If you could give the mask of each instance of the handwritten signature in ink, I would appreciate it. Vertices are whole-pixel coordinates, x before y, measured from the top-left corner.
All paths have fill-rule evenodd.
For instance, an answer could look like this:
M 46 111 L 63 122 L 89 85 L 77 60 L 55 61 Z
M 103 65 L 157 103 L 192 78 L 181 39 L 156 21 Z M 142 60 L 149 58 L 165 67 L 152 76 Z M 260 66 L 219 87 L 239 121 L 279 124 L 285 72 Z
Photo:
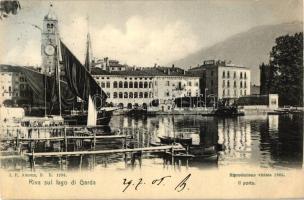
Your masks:
M 129 179 L 125 178 L 123 180 L 123 185 L 125 186 L 122 192 L 124 192 L 133 187 L 135 188 L 132 188 L 136 191 L 140 189 L 143 185 L 146 185 L 146 182 L 142 179 L 144 178 L 140 178 L 137 180 L 131 180 L 133 179 L 127 180 Z M 175 191 L 179 192 L 183 191 L 186 187 L 187 186 L 187 182 L 191 176 L 191 173 L 189 173 L 189 174 L 176 184 L 174 188 Z M 169 176 L 165 176 L 158 178 L 153 179 L 152 181 L 147 184 L 150 184 L 152 186 L 158 186 L 163 185 L 163 187 L 168 180 L 169 179 L 173 177 Z

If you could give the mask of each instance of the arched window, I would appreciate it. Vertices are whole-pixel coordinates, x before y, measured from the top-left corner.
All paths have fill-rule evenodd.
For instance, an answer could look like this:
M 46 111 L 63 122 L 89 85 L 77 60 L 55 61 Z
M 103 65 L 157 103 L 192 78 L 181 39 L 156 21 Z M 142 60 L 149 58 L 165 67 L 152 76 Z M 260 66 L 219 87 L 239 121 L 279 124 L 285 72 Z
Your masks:
M 147 104 L 145 103 L 143 103 L 142 107 L 144 108 L 142 109 L 147 109 Z
M 143 92 L 139 92 L 139 98 L 143 98 Z
M 243 76 L 242 72 L 240 72 L 240 73 L 240 77 L 242 80 Z
M 128 82 L 126 80 L 124 83 L 124 88 L 128 88 Z
M 141 82 L 139 82 L 139 88 L 143 88 L 143 83 Z
M 144 88 L 147 88 L 148 87 L 148 83 L 146 82 L 144 82 Z
M 131 92 L 129 92 L 129 98 L 133 98 L 133 93 Z
M 134 92 L 134 98 L 138 98 L 138 93 L 136 92 Z
M 144 98 L 148 98 L 148 92 L 145 92 L 144 94 Z
M 246 72 L 244 72 L 244 77 L 246 80 L 247 77 Z M 245 93 L 245 95 L 246 95 L 246 94 Z
M 242 80 L 240 83 L 240 88 L 242 88 L 243 87 Z
M 121 80 L 119 83 L 119 88 L 123 88 L 123 82 Z
M 222 77 L 225 78 L 225 71 L 223 71 Z
M 149 82 L 149 88 L 152 88 L 152 82 Z
M 122 107 L 123 109 L 124 105 L 123 103 L 119 103 L 118 105 L 121 109 Z
M 230 87 L 230 83 L 228 79 L 227 83 L 227 87 Z
M 124 98 L 128 98 L 128 92 L 124 92 Z
M 236 82 L 235 80 L 234 82 L 234 88 L 236 88 L 237 87 Z
M 133 88 L 133 82 L 129 82 L 129 88 Z
M 121 92 L 119 92 L 119 98 L 123 98 L 123 93 Z
M 118 84 L 117 86 L 117 81 L 114 81 L 113 84 L 113 88 L 117 88 Z
M 117 92 L 114 92 L 113 94 L 113 98 L 117 98 Z
M 244 84 L 244 88 L 247 88 L 247 85 L 245 80 Z M 246 94 L 245 93 L 245 95 L 246 95 Z
M 138 82 L 134 82 L 134 88 L 138 88 Z

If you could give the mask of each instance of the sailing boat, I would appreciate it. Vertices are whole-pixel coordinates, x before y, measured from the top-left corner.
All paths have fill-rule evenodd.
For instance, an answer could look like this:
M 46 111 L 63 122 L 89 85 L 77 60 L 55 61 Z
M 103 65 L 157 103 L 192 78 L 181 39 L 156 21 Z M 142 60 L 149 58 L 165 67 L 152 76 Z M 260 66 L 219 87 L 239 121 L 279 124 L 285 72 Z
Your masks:
M 100 87 L 91 75 L 88 69 L 80 63 L 80 62 L 72 53 L 60 39 L 61 54 L 62 56 L 62 61 L 64 68 L 66 81 L 73 94 L 82 99 L 83 101 L 88 103 L 88 111 L 84 110 L 80 110 L 77 112 L 74 111 L 68 115 L 63 116 L 66 122 L 68 122 L 80 125 L 108 125 L 110 121 L 112 116 L 112 112 L 104 109 L 99 109 L 105 106 L 107 96 L 105 93 Z M 90 59 L 88 54 L 86 60 Z
M 64 76 L 60 78 L 59 65 L 59 60 L 56 69 L 55 76 L 46 75 L 24 67 L 12 66 L 11 67 L 27 76 L 27 81 L 33 91 L 34 99 L 36 105 L 44 106 L 44 110 L 47 110 L 47 114 L 58 114 L 62 116 L 67 124 L 75 125 L 108 125 L 112 116 L 112 111 L 103 110 L 99 108 L 104 107 L 107 97 L 105 93 L 96 82 L 89 72 L 72 53 L 60 39 L 60 48 L 56 49 L 59 56 L 61 52 Z M 85 110 L 83 111 L 71 112 L 76 102 L 77 97 L 90 104 L 90 108 L 94 108 L 97 116 L 92 118 L 95 123 L 89 118 L 90 123 L 88 124 L 88 119 L 91 115 Z
M 74 88 L 74 92 L 82 99 L 87 101 L 82 101 L 81 110 L 77 111 L 73 110 L 73 112 L 69 115 L 65 116 L 65 120 L 73 122 L 74 120 L 78 124 L 93 126 L 97 124 L 100 125 L 108 125 L 111 119 L 113 110 L 99 109 L 97 110 L 98 107 L 103 107 L 106 101 L 107 96 L 102 90 L 98 91 L 100 87 L 92 77 L 90 73 L 91 72 L 92 62 L 91 63 L 92 53 L 90 35 L 88 31 L 87 38 L 85 63 L 83 67 L 76 58 L 61 41 L 61 45 L 62 55 L 65 71 L 66 72 L 70 72 L 65 75 L 69 77 L 68 82 L 71 88 Z M 84 111 L 84 107 L 86 107 L 83 103 L 88 102 L 88 107 L 87 111 Z M 79 91 L 79 87 L 81 87 L 84 86 L 83 91 Z M 77 78 L 74 71 L 78 69 L 76 74 Z M 75 85 L 79 85 L 77 89 Z

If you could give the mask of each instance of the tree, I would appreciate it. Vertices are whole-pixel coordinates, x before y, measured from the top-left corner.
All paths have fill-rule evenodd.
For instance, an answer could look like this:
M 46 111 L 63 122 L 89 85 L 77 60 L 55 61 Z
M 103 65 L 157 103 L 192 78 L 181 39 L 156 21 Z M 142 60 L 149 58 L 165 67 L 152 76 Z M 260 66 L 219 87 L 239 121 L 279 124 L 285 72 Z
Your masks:
M 20 11 L 21 7 L 20 4 L 18 0 L 0 0 L 0 19 L 2 20 L 4 18 L 8 17 L 9 13 L 10 14 L 16 15 L 19 9 Z
M 303 106 L 303 33 L 297 33 L 293 36 L 287 35 L 276 38 L 276 45 L 272 49 L 270 56 L 270 60 L 269 64 L 271 77 L 269 80 L 269 92 L 279 94 L 280 101 L 280 105 Z

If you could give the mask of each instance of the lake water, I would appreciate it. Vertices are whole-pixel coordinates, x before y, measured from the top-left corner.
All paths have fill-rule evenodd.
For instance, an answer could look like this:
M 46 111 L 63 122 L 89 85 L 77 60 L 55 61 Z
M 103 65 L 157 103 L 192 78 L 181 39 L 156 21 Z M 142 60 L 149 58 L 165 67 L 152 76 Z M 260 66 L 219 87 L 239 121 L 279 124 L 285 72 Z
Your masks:
M 126 159 L 124 154 L 101 156 L 85 156 L 80 164 L 79 157 L 70 158 L 67 163 L 64 161 L 63 169 L 100 169 L 107 168 L 123 170 L 129 168 L 164 168 L 172 165 L 172 163 L 180 167 L 185 167 L 201 169 L 212 168 L 222 168 L 235 165 L 252 166 L 264 168 L 286 169 L 295 168 L 301 168 L 303 161 L 303 115 L 251 115 L 234 118 L 222 118 L 185 115 L 181 115 L 169 116 L 164 115 L 153 117 L 132 118 L 124 116 L 113 116 L 110 123 L 111 130 L 117 134 L 127 134 L 129 138 L 126 143 L 129 148 L 144 147 L 148 147 L 159 142 L 159 137 L 164 136 L 170 136 L 174 137 L 181 134 L 185 137 L 192 138 L 192 143 L 189 149 L 189 153 L 194 155 L 194 158 L 180 158 L 178 157 L 173 160 L 171 156 L 166 156 L 162 154 L 148 154 L 144 153 L 140 158 L 128 154 Z M 57 158 L 41 158 L 36 160 L 36 168 L 48 170 L 55 169 L 59 169 L 59 162 Z M 95 149 L 106 149 L 121 148 L 124 142 L 117 140 L 106 140 L 98 143 Z M 29 162 L 25 161 L 21 168 L 29 169 Z M 1 165 L 5 168 L 10 167 L 13 162 L 9 164 Z

